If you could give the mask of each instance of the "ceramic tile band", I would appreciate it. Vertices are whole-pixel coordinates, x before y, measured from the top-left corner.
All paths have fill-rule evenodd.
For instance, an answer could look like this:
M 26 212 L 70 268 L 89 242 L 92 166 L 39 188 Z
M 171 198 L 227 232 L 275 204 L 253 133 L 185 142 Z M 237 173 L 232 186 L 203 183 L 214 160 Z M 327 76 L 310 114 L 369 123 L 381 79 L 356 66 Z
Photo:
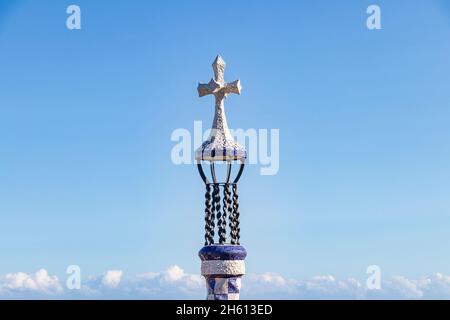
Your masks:
M 245 262 L 242 260 L 210 260 L 208 261 L 202 261 L 201 269 L 201 273 L 203 276 L 214 275 L 245 275 Z

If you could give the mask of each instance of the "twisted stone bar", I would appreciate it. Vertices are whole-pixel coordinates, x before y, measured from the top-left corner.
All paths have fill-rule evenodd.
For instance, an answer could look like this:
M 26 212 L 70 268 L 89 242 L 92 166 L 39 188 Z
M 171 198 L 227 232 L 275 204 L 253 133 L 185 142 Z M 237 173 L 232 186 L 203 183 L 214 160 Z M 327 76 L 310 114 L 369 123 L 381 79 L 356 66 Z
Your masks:
M 209 184 L 206 184 L 205 201 L 205 246 L 210 245 L 214 243 L 214 220 L 212 212 L 212 203 L 211 188 Z
M 241 285 L 241 279 L 245 272 L 245 263 L 244 261 L 247 255 L 245 248 L 239 245 L 231 245 L 227 244 L 223 245 L 217 244 L 203 247 L 199 252 L 199 256 L 202 261 L 201 270 L 201 274 L 206 278 L 207 292 L 207 300 L 239 300 L 239 297 Z

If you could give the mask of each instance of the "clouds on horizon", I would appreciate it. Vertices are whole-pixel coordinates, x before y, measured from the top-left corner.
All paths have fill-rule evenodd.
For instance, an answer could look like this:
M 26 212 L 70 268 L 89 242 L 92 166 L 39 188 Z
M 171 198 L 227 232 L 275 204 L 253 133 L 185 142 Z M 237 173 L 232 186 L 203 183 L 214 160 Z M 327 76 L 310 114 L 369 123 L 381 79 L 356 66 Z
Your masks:
M 68 290 L 65 282 L 50 274 L 44 268 L 33 274 L 18 272 L 0 276 L 0 299 L 205 299 L 205 290 L 204 279 L 200 275 L 187 273 L 178 266 L 174 265 L 163 272 L 150 272 L 138 275 L 128 276 L 124 274 L 122 270 L 109 270 L 99 276 L 90 276 L 83 280 L 79 290 Z M 247 274 L 243 281 L 242 299 L 450 299 L 450 276 L 439 273 L 432 276 L 415 280 L 400 276 L 394 276 L 382 281 L 382 288 L 378 290 L 367 290 L 366 285 L 353 278 L 340 280 L 330 275 L 316 276 L 306 280 L 289 279 L 275 273 Z

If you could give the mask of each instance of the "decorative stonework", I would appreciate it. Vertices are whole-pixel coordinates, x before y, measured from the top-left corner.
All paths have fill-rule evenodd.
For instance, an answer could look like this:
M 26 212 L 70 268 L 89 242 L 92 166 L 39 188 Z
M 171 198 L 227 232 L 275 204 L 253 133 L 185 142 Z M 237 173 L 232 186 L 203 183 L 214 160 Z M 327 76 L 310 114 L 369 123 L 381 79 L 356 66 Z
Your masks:
M 207 300 L 239 300 L 239 296 L 241 285 L 241 278 L 245 273 L 245 264 L 244 260 L 247 254 L 245 248 L 239 245 L 212 245 L 203 247 L 200 251 L 199 255 L 202 261 L 202 266 L 201 271 L 206 280 L 207 290 Z
M 205 277 L 207 288 L 207 300 L 238 300 L 241 286 L 241 278 L 245 273 L 245 260 L 247 253 L 244 247 L 240 246 L 240 216 L 237 186 L 244 168 L 247 153 L 244 147 L 234 141 L 227 124 L 224 108 L 224 99 L 231 93 L 240 94 L 241 88 L 239 79 L 228 84 L 224 80 L 225 61 L 218 55 L 212 66 L 215 78 L 206 84 L 199 84 L 197 89 L 200 97 L 211 94 L 215 96 L 215 114 L 210 136 L 196 152 L 197 167 L 200 175 L 205 185 L 205 209 L 204 213 L 205 229 L 205 245 L 199 252 L 199 256 L 202 261 L 201 266 L 201 274 Z M 216 161 L 227 161 L 227 172 L 224 178 L 217 177 L 215 169 Z M 233 160 L 238 160 L 238 169 L 235 177 L 231 179 L 232 166 L 237 162 Z M 206 160 L 211 173 L 210 179 L 202 168 L 205 162 L 201 160 Z
M 224 82 L 224 72 L 226 64 L 219 54 L 212 65 L 215 78 L 210 80 L 208 84 L 199 84 L 197 90 L 200 97 L 211 94 L 215 96 L 215 114 L 210 135 L 208 139 L 203 143 L 201 147 L 197 149 L 195 157 L 197 161 L 201 160 L 216 161 L 222 161 L 243 160 L 247 157 L 247 153 L 244 147 L 235 142 L 229 130 L 224 109 L 224 101 L 228 95 L 232 93 L 237 94 L 241 94 L 241 85 L 239 80 L 229 83 Z
M 207 279 L 206 283 L 207 285 L 207 300 L 239 300 L 240 294 L 241 282 L 241 278 L 237 277 L 233 277 L 227 278 L 220 277 L 216 278 L 212 277 Z
M 202 261 L 201 270 L 202 275 L 206 276 L 215 275 L 245 275 L 245 264 L 243 260 L 211 260 L 209 261 Z

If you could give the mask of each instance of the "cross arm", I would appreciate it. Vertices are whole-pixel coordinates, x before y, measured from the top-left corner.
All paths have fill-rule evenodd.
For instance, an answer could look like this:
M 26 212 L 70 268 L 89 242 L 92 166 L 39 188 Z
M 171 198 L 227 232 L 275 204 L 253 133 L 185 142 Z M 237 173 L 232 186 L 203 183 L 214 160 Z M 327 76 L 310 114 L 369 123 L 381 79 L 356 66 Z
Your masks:
M 236 81 L 230 83 L 226 83 L 223 89 L 224 93 L 227 94 L 232 93 L 240 95 L 242 88 L 240 82 L 240 80 L 236 80 Z
M 205 84 L 203 84 L 199 83 L 197 88 L 199 96 L 200 97 L 202 97 L 206 95 L 213 94 L 217 92 L 221 89 L 221 85 L 217 82 L 215 80 L 211 79 L 209 83 Z
M 236 94 L 240 94 L 242 89 L 240 82 L 240 80 L 237 80 L 233 82 L 229 83 L 222 84 L 212 79 L 209 83 L 205 84 L 201 84 L 200 82 L 197 88 L 199 96 L 200 97 L 211 94 L 215 94 L 219 92 L 221 92 L 224 94 L 228 94 L 232 93 Z

